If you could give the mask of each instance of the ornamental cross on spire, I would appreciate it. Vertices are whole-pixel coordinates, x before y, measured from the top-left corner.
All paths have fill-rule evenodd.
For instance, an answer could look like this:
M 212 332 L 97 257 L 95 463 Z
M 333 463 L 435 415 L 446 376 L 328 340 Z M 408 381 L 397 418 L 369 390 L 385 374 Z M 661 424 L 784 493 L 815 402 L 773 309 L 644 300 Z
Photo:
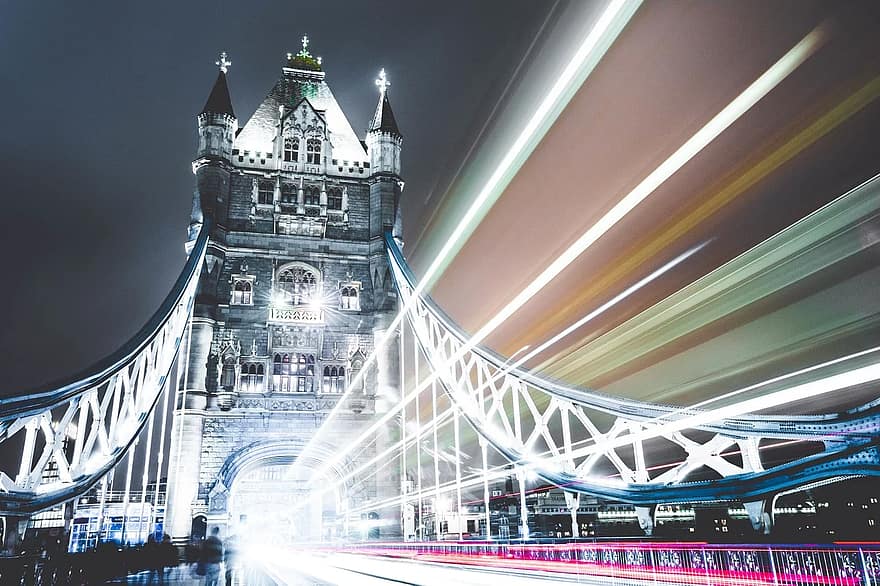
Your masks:
M 228 57 L 227 53 L 224 51 L 219 54 L 219 60 L 214 63 L 220 68 L 220 72 L 227 73 L 229 66 L 231 66 L 231 61 L 229 61 L 227 57 Z
M 380 93 L 384 97 L 388 87 L 392 84 L 387 80 L 387 77 L 384 68 L 382 68 L 379 73 L 379 77 L 375 81 L 375 85 L 379 87 Z
M 304 35 L 301 40 L 302 42 L 302 52 L 305 53 L 308 51 L 309 39 L 307 35 Z

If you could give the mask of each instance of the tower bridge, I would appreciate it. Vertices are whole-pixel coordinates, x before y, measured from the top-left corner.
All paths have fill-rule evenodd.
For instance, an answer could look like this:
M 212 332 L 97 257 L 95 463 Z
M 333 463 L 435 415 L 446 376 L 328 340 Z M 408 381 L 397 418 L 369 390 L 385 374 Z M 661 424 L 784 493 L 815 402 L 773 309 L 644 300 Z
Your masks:
M 405 252 L 401 208 L 407 205 L 401 163 L 404 140 L 391 106 L 391 84 L 382 69 L 376 109 L 363 140 L 354 132 L 325 78 L 324 66 L 304 38 L 300 52 L 288 54 L 277 80 L 249 120 L 240 127 L 229 89 L 229 55 L 220 54 L 218 75 L 197 121 L 196 185 L 185 262 L 179 279 L 152 319 L 126 345 L 90 370 L 62 384 L 0 398 L 0 444 L 16 463 L 0 471 L 0 512 L 5 518 L 4 544 L 12 550 L 32 519 L 61 506 L 68 525 L 88 505 L 77 547 L 91 547 L 103 539 L 143 542 L 149 534 L 168 533 L 178 545 L 202 538 L 210 526 L 240 538 L 267 575 L 284 584 L 286 575 L 303 571 L 283 560 L 289 550 L 313 562 L 313 580 L 413 580 L 484 583 L 503 571 L 512 580 L 565 582 L 584 574 L 638 585 L 662 572 L 673 582 L 700 574 L 714 584 L 734 575 L 763 583 L 873 584 L 880 576 L 880 550 L 872 545 L 815 547 L 733 546 L 639 542 L 596 544 L 577 540 L 596 535 L 585 514 L 635 519 L 645 540 L 655 535 L 660 518 L 715 505 L 739 511 L 757 541 L 773 534 L 779 497 L 843 480 L 880 475 L 880 416 L 877 411 L 880 347 L 875 344 L 844 351 L 754 383 L 725 386 L 710 400 L 684 405 L 638 399 L 575 385 L 533 367 L 551 346 L 703 249 L 696 245 L 543 343 L 505 356 L 485 344 L 491 334 L 678 168 L 728 126 L 775 87 L 781 69 L 795 70 L 817 41 L 809 35 L 608 212 L 475 333 L 468 332 L 431 297 L 428 285 L 465 232 L 460 229 L 422 275 L 410 266 Z M 791 303 L 809 305 L 814 295 L 876 285 L 878 270 L 864 259 L 877 252 L 880 178 L 875 177 L 585 344 L 582 363 L 568 361 L 558 370 L 613 369 L 714 326 L 759 303 L 773 304 L 792 291 L 811 290 Z M 876 311 L 811 335 L 831 343 L 875 332 Z M 824 400 L 840 393 L 852 397 L 846 405 L 826 409 Z M 535 523 L 546 509 L 556 515 L 551 531 Z M 543 506 L 528 503 L 535 491 L 547 495 Z M 492 196 L 487 190 L 474 202 L 475 211 Z M 538 543 L 545 537 L 571 538 L 565 543 Z M 743 336 L 733 329 L 713 338 Z

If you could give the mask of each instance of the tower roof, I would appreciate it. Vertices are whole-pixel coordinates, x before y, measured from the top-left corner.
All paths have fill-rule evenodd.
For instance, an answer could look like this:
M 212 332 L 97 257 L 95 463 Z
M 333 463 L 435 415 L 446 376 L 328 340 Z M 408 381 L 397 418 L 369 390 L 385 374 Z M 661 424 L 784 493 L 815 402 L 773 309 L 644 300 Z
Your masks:
M 376 111 L 369 126 L 369 131 L 378 131 L 387 132 L 398 136 L 402 136 L 398 127 L 386 92 L 382 92 Z
M 380 99 L 375 113 L 368 128 L 369 132 L 377 131 L 390 133 L 402 137 L 393 114 L 388 96 L 387 88 L 392 84 L 388 80 L 384 68 L 382 68 L 375 82 L 380 92 Z
M 235 116 L 230 97 L 226 77 L 226 73 L 221 69 L 205 105 L 201 113 L 227 114 L 235 118 Z
M 305 68 L 291 56 L 282 69 L 282 75 L 236 137 L 236 148 L 265 152 L 271 152 L 273 140 L 282 117 L 301 104 L 305 99 L 326 123 L 328 138 L 332 145 L 334 157 L 340 160 L 357 161 L 364 160 L 366 152 L 325 80 L 325 72 L 318 70 Z

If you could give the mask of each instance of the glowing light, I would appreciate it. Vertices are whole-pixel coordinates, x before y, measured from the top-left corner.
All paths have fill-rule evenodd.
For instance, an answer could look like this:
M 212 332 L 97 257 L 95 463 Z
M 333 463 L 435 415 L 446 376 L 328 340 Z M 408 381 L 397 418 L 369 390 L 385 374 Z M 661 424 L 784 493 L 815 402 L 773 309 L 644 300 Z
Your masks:
M 470 226 L 491 196 L 497 197 L 504 185 L 503 179 L 509 175 L 511 169 L 528 154 L 527 149 L 537 144 L 540 139 L 539 130 L 548 128 L 564 105 L 562 100 L 566 95 L 570 98 L 590 73 L 636 11 L 641 2 L 637 0 L 614 0 L 608 4 L 578 50 L 563 71 L 483 188 L 477 196 L 427 270 L 412 296 L 398 313 L 365 362 L 361 371 L 350 382 L 343 395 L 343 400 L 353 388 L 357 388 L 378 354 L 389 343 L 391 336 L 411 309 L 415 300 L 442 268 L 458 244 L 463 241 Z M 341 400 L 329 414 L 324 425 L 333 420 L 345 402 Z M 351 448 L 345 450 L 328 467 L 339 461 L 349 452 Z M 319 435 L 320 430 L 306 446 L 305 453 Z M 370 434 L 388 419 L 384 419 L 370 429 Z M 363 442 L 363 434 L 351 447 Z

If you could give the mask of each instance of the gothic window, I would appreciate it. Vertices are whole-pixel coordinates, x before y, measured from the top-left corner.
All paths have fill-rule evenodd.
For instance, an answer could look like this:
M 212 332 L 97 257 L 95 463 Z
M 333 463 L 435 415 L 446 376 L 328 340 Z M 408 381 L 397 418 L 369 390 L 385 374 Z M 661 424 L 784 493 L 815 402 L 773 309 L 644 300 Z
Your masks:
M 296 200 L 296 189 L 294 185 L 288 183 L 282 184 L 281 193 L 281 201 L 284 203 L 294 203 Z
M 297 162 L 299 159 L 299 139 L 296 137 L 287 137 L 284 139 L 283 160 L 286 162 Z
M 236 305 L 253 305 L 253 286 L 251 281 L 246 279 L 238 279 L 234 281 L 233 286 L 231 304 Z
M 314 392 L 315 364 L 315 356 L 311 354 L 305 354 L 301 353 L 293 354 L 286 353 L 282 354 L 276 353 L 273 358 L 273 378 L 272 383 L 273 391 L 287 393 L 291 392 L 306 393 Z
M 340 189 L 336 188 L 332 188 L 328 193 L 328 209 L 342 211 L 342 193 Z
M 340 291 L 340 308 L 343 310 L 359 310 L 359 293 L 357 288 L 353 286 L 343 286 Z
M 265 369 L 262 363 L 246 363 L 241 366 L 241 391 L 246 393 L 251 392 L 256 393 L 260 393 L 264 391 L 264 381 Z
M 341 366 L 325 366 L 323 373 L 322 389 L 323 393 L 333 393 L 340 394 L 345 391 L 345 369 Z
M 273 203 L 274 195 L 274 186 L 272 182 L 266 181 L 260 181 L 258 187 L 258 204 L 269 204 Z
M 321 150 L 321 140 L 312 138 L 314 139 L 308 139 L 306 146 L 307 163 L 316 165 L 320 164 Z
M 320 202 L 320 192 L 318 186 L 310 186 L 306 188 L 304 196 L 304 203 L 307 205 L 313 205 L 317 206 Z
M 304 267 L 296 266 L 281 270 L 278 275 L 278 291 L 279 301 L 288 305 L 301 305 L 310 303 L 317 298 L 318 290 L 318 279 L 316 273 Z
M 225 389 L 230 390 L 235 387 L 236 379 L 235 359 L 230 357 L 224 361 L 221 374 L 220 386 Z

